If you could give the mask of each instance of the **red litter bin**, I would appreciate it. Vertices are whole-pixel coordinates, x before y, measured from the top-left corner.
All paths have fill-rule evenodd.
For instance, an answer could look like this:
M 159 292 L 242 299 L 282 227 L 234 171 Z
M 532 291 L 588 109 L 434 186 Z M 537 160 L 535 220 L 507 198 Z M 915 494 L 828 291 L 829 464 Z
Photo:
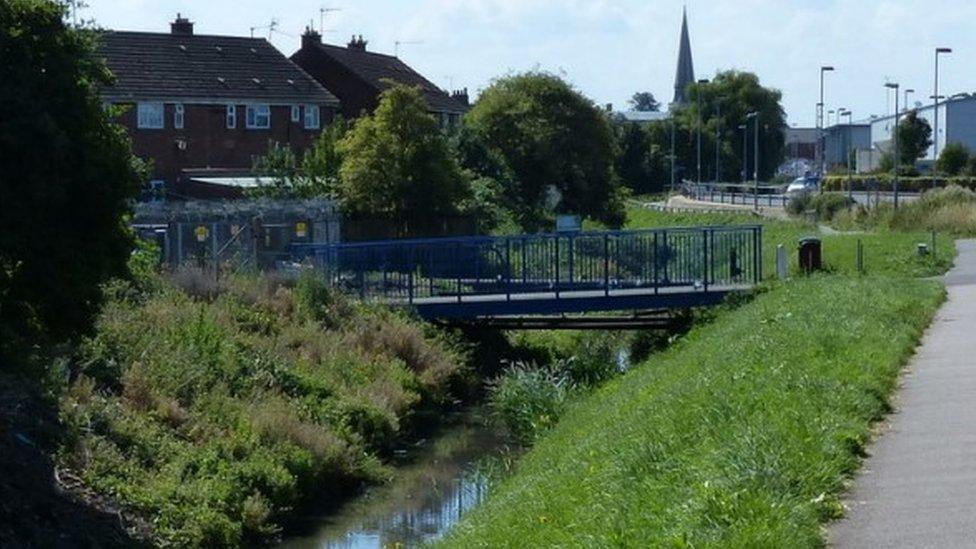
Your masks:
M 804 238 L 799 241 L 799 266 L 801 271 L 808 274 L 822 269 L 822 244 L 820 239 L 811 237 Z

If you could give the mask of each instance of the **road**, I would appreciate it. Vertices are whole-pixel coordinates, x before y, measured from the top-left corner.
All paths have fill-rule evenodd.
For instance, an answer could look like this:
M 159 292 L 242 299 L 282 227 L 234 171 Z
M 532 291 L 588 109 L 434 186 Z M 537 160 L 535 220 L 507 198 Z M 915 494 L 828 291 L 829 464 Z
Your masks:
M 960 241 L 956 267 L 945 278 L 949 299 L 939 312 L 905 375 L 889 428 L 869 450 L 870 457 L 864 464 L 849 502 L 847 517 L 830 528 L 829 538 L 831 545 L 842 548 L 879 548 L 976 547 L 976 398 L 976 339 L 972 335 L 972 328 L 976 323 L 976 241 Z

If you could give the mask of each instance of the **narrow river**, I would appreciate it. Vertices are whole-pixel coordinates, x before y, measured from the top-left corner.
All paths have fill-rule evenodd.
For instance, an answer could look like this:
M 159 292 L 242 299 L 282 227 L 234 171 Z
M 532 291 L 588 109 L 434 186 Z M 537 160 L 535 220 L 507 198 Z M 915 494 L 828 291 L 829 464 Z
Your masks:
M 320 548 L 351 549 L 377 549 L 387 547 L 413 547 L 441 536 L 457 522 L 463 514 L 481 501 L 487 490 L 487 479 L 479 470 L 484 459 L 501 456 L 510 450 L 505 439 L 493 429 L 486 426 L 481 411 L 465 413 L 447 424 L 429 438 L 397 453 L 395 477 L 391 483 L 369 489 L 361 495 L 323 517 L 308 517 L 304 532 L 286 538 L 281 546 L 290 549 Z

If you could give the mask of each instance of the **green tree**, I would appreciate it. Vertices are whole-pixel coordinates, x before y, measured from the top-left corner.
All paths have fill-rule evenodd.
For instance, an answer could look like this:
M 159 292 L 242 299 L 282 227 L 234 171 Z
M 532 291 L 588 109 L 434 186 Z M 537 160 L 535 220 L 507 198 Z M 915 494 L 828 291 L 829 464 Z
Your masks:
M 685 177 L 691 178 L 696 175 L 697 165 L 696 143 L 699 95 L 701 100 L 702 142 L 702 166 L 703 180 L 715 176 L 715 135 L 720 135 L 722 145 L 719 156 L 722 180 L 740 179 L 742 171 L 743 138 L 745 142 L 749 170 L 746 179 L 750 179 L 753 168 L 755 129 L 756 119 L 747 119 L 748 113 L 757 112 L 759 125 L 759 176 L 761 180 L 770 180 L 783 161 L 785 153 L 785 131 L 787 127 L 785 113 L 781 104 L 782 94 L 779 90 L 763 87 L 755 74 L 731 70 L 718 73 L 709 83 L 689 85 L 689 104 L 674 113 L 685 137 L 693 142 L 679 146 L 678 163 L 686 167 Z M 748 131 L 744 133 L 738 129 L 740 125 L 748 125 Z
M 30 0 L 5 0 L 0 3 L 0 137 L 0 243 L 0 354 L 14 351 L 17 342 L 46 340 L 53 341 L 73 337 L 89 328 L 102 299 L 101 285 L 112 277 L 124 275 L 133 240 L 125 218 L 131 201 L 139 191 L 141 177 L 123 129 L 112 123 L 112 114 L 100 102 L 96 87 L 109 83 L 112 76 L 94 54 L 95 35 L 92 31 L 68 27 L 64 22 L 65 6 L 50 1 Z
M 542 72 L 531 72 L 496 80 L 482 95 L 465 118 L 465 122 L 487 149 L 488 157 L 501 160 L 510 179 L 503 180 L 505 197 L 519 223 L 527 230 L 537 230 L 548 226 L 554 213 L 574 213 L 618 226 L 623 220 L 623 196 L 614 173 L 615 146 L 613 132 L 605 113 L 560 78 Z
M 321 132 L 313 144 L 300 160 L 291 148 L 272 141 L 269 145 L 268 153 L 256 159 L 252 170 L 256 176 L 267 178 L 271 181 L 255 187 L 248 193 L 252 196 L 262 196 L 276 198 L 309 198 L 334 196 L 337 191 L 341 159 L 338 144 L 349 128 L 349 124 L 339 116 Z
M 911 111 L 899 124 L 898 128 L 899 154 L 900 164 L 914 167 L 916 160 L 923 157 L 932 145 L 932 129 L 927 120 L 918 118 L 916 111 Z
M 660 110 L 660 104 L 651 92 L 636 92 L 629 101 L 631 108 L 636 111 L 649 112 L 656 112 Z
M 338 151 L 342 158 L 337 189 L 341 205 L 346 212 L 358 216 L 394 219 L 403 222 L 459 213 L 461 203 L 469 197 L 470 189 L 442 131 L 435 120 L 427 111 L 427 107 L 419 89 L 400 85 L 393 85 L 381 93 L 378 106 L 373 114 L 359 119 L 339 143 Z
M 970 159 L 970 152 L 963 144 L 955 142 L 947 144 L 943 149 L 937 161 L 936 168 L 941 173 L 950 176 L 956 176 L 961 174 L 965 171 Z
M 652 141 L 652 136 L 665 129 L 663 124 L 654 123 L 644 126 L 629 122 L 614 124 L 618 147 L 618 153 L 615 163 L 615 168 L 622 184 L 633 192 L 639 194 L 655 193 L 663 190 L 669 179 L 669 167 L 668 158 L 669 150 Z

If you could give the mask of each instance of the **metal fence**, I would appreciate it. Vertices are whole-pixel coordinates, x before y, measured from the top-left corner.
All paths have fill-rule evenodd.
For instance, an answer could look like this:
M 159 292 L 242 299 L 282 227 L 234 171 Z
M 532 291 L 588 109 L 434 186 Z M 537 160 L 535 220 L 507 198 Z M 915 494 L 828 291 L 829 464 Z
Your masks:
M 685 182 L 682 186 L 682 191 L 685 196 L 697 200 L 724 204 L 754 206 L 781 207 L 786 207 L 790 200 L 788 196 L 782 192 L 782 186 L 760 186 L 757 194 L 751 185 L 734 185 L 707 183 L 698 184 Z
M 133 226 L 143 238 L 155 240 L 159 245 L 163 262 L 175 267 L 187 263 L 209 266 L 229 264 L 267 269 L 291 258 L 291 247 L 296 244 L 335 243 L 340 240 L 340 225 L 339 214 L 331 201 L 301 201 L 239 201 L 171 203 L 162 208 L 155 206 L 141 206 L 137 211 Z
M 706 292 L 712 287 L 754 284 L 761 279 L 761 244 L 762 230 L 760 226 L 719 226 L 583 233 L 403 240 L 322 245 L 296 245 L 292 248 L 295 260 L 310 263 L 322 271 L 332 286 L 364 297 L 410 302 L 430 298 L 501 295 L 552 293 L 592 291 L 605 293 L 643 289 L 657 291 L 668 288 L 687 287 Z

